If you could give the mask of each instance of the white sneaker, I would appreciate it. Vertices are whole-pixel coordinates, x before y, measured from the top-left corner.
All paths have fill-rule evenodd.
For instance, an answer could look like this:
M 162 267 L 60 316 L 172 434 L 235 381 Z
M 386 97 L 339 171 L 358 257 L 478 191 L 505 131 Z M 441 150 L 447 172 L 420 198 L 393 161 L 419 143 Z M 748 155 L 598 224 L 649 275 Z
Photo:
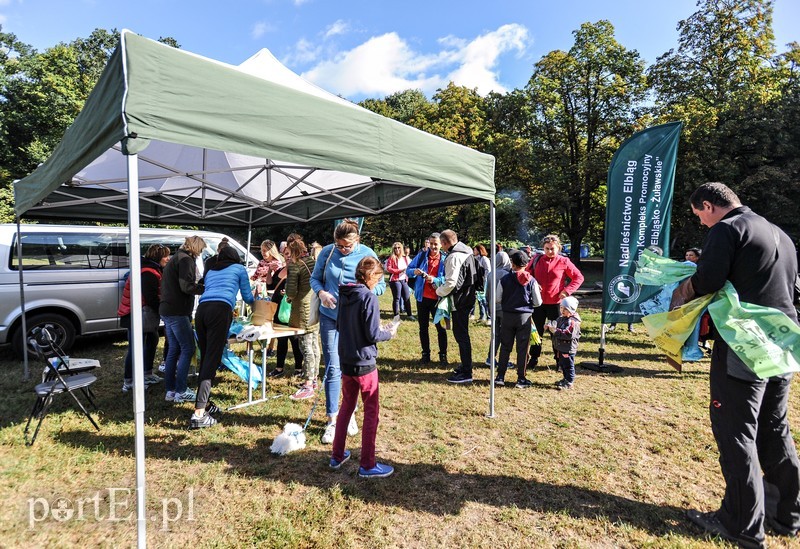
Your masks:
M 173 391 L 168 391 L 166 392 L 165 401 L 169 402 L 173 402 L 175 398 L 175 392 Z
M 321 442 L 324 444 L 332 444 L 335 436 L 336 423 L 332 424 L 328 424 L 323 435 L 322 434 Z
M 122 387 L 122 392 L 126 392 L 126 393 L 132 390 L 133 388 L 133 380 L 124 379 Z
M 347 433 L 350 436 L 354 436 L 359 433 L 359 429 L 356 422 L 355 416 L 355 412 L 354 412 L 350 419 L 348 426 Z
M 166 365 L 165 367 L 165 362 L 162 361 L 158 367 L 158 371 L 163 373 L 165 371 Z
M 175 393 L 173 401 L 176 403 L 190 402 L 194 402 L 196 400 L 196 396 L 195 392 L 188 388 L 185 392 L 181 393 Z

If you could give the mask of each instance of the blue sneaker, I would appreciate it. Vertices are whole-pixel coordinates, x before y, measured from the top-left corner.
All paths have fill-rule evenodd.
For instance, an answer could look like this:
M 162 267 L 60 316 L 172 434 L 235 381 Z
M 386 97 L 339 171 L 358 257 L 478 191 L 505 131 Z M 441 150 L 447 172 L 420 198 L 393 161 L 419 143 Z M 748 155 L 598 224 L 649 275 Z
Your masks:
M 344 451 L 344 456 L 340 462 L 331 457 L 329 462 L 329 466 L 331 469 L 338 470 L 343 464 L 349 460 L 351 453 L 348 449 Z
M 375 467 L 367 470 L 360 466 L 358 473 L 359 477 L 366 478 L 384 478 L 389 476 L 394 473 L 394 468 L 389 465 L 380 463 L 376 463 Z

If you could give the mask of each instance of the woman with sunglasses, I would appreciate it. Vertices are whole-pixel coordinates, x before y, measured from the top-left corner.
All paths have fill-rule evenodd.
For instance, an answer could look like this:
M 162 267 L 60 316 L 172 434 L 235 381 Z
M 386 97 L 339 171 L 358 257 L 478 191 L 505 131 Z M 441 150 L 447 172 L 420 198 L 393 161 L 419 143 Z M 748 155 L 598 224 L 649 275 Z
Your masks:
M 346 219 L 335 228 L 333 236 L 334 244 L 327 245 L 319 252 L 311 279 L 311 289 L 317 294 L 320 301 L 320 332 L 325 370 L 326 413 L 328 417 L 328 424 L 322 438 L 323 443 L 332 444 L 335 433 L 335 427 L 339 409 L 339 400 L 341 389 L 341 373 L 338 350 L 337 307 L 340 285 L 354 283 L 356 267 L 363 257 L 377 257 L 374 251 L 360 242 L 358 224 L 352 220 Z M 348 434 L 352 436 L 359 432 L 353 414 L 348 427 Z M 382 295 L 385 290 L 385 283 L 382 278 L 372 291 L 377 295 Z
M 403 246 L 401 242 L 395 242 L 392 248 L 392 252 L 386 263 L 386 269 L 390 274 L 389 283 L 393 298 L 393 313 L 396 317 L 404 310 L 409 320 L 415 320 L 412 314 L 410 295 L 410 290 L 408 284 L 408 278 L 406 271 L 410 262 L 410 258 L 405 255 Z

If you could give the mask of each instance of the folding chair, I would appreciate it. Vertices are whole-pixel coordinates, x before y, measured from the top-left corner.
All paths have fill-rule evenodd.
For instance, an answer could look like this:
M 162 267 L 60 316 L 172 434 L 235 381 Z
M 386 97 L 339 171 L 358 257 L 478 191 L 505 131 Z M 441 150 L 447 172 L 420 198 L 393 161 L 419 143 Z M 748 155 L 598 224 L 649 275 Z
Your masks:
M 74 373 L 70 370 L 68 361 L 64 356 L 63 352 L 54 341 L 49 331 L 45 328 L 35 330 L 29 344 L 39 358 L 47 365 L 48 373 L 42 383 L 35 386 L 34 390 L 37 396 L 24 431 L 24 435 L 28 446 L 32 446 L 36 439 L 44 418 L 49 410 L 55 396 L 64 393 L 69 393 L 80 409 L 96 429 L 100 428 L 74 392 L 80 390 L 96 411 L 97 407 L 92 397 L 90 386 L 97 380 L 96 376 L 88 373 Z M 28 441 L 29 429 L 34 416 L 39 420 L 32 438 Z M 53 355 L 52 360 L 48 359 L 48 355 Z

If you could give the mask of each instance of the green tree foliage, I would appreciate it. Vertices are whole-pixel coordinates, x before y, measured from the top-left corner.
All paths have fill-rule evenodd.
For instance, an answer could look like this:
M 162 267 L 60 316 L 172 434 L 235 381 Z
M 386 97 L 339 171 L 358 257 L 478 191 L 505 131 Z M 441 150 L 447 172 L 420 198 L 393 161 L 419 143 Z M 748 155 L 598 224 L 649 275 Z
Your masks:
M 765 0 L 701 0 L 695 13 L 678 24 L 679 38 L 678 47 L 660 56 L 648 72 L 658 107 L 656 113 L 662 121 L 684 120 L 685 128 L 678 159 L 673 214 L 673 240 L 676 253 L 688 246 L 699 245 L 704 237 L 699 225 L 692 217 L 688 202 L 692 190 L 706 181 L 723 181 L 732 187 L 744 202 L 782 226 L 796 239 L 800 236 L 800 226 L 795 213 L 798 209 L 797 127 L 798 121 L 796 108 L 797 82 L 794 72 L 795 52 L 776 57 L 772 27 L 772 2 Z
M 602 225 L 606 176 L 610 159 L 621 141 L 636 129 L 646 91 L 644 64 L 635 50 L 628 50 L 615 40 L 613 26 L 607 20 L 594 23 L 586 23 L 574 32 L 575 42 L 568 52 L 558 50 L 548 53 L 535 65 L 533 74 L 526 88 L 531 117 L 529 135 L 533 155 L 528 191 L 532 215 L 536 225 L 548 232 L 562 233 L 572 244 L 572 259 L 578 261 L 580 245 L 594 226 Z
M 103 71 L 111 54 L 119 42 L 119 31 L 96 29 L 86 38 L 79 38 L 69 43 L 60 43 L 40 53 L 11 34 L 0 32 L 0 190 L 9 189 L 12 181 L 24 177 L 50 156 L 66 130 L 80 111 Z M 168 37 L 159 40 L 174 47 L 180 47 L 175 40 Z M 0 221 L 10 221 L 8 210 L 0 210 Z
M 0 118 L 3 122 L 0 138 L 0 164 L 12 179 L 23 177 L 48 157 L 81 109 L 86 99 L 93 88 L 118 40 L 118 33 L 97 29 L 87 39 L 78 39 L 69 44 L 59 44 L 40 53 L 27 46 L 20 46 L 13 57 L 2 59 L 4 76 L 0 93 Z
M 382 100 L 368 100 L 361 103 L 364 107 L 412 126 L 466 146 L 480 150 L 485 150 L 485 140 L 488 134 L 484 100 L 475 90 L 450 83 L 446 88 L 438 90 L 429 102 L 420 90 L 409 90 L 393 94 Z M 370 235 L 371 241 L 376 247 L 387 247 L 394 241 L 400 241 L 414 249 L 420 247 L 426 236 L 433 232 L 439 232 L 447 228 L 455 230 L 463 241 L 484 240 L 489 233 L 487 205 L 461 205 L 406 212 L 397 212 L 369 218 L 365 222 L 364 231 Z

